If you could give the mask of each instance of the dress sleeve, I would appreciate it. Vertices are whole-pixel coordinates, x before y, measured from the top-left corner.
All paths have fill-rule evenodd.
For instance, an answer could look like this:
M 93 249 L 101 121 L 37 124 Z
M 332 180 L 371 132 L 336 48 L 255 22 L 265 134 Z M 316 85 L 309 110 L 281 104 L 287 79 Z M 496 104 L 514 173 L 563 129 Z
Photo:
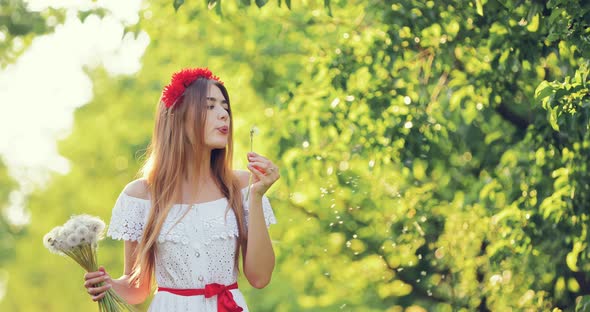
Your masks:
M 267 228 L 269 228 L 271 224 L 276 224 L 277 222 L 272 208 L 269 200 L 266 195 L 263 195 L 262 201 L 262 205 L 264 217 Z M 249 221 L 249 204 L 247 200 L 246 202 L 246 192 L 243 193 L 244 204 L 244 208 L 246 227 L 248 227 Z
M 150 206 L 150 201 L 132 197 L 123 192 L 121 192 L 112 210 L 111 220 L 108 229 L 107 236 L 117 240 L 136 241 L 140 241 L 145 224 L 147 220 L 148 213 Z

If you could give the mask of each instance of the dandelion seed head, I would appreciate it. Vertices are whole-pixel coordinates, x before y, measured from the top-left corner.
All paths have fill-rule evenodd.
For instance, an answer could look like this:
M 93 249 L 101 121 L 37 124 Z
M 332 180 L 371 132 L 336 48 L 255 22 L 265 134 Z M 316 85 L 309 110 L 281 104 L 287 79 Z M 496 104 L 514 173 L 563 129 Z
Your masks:
M 259 133 L 259 129 L 255 126 L 252 126 L 250 130 L 250 134 L 251 136 L 256 135 Z
M 82 237 L 87 237 L 90 232 L 90 231 L 83 223 L 76 228 L 76 234 Z
M 75 247 L 79 245 L 81 241 L 81 237 L 77 235 L 74 232 L 67 237 L 66 241 L 70 249 Z
M 58 254 L 60 252 L 57 248 L 57 241 L 56 239 L 59 231 L 59 227 L 56 227 L 49 232 L 43 237 L 43 241 L 44 245 L 50 252 Z

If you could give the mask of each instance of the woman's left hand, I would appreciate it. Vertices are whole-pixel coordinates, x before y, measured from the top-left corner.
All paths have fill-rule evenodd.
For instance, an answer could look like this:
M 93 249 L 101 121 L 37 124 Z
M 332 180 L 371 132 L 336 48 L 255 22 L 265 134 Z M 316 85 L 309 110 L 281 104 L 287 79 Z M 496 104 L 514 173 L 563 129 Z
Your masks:
M 279 171 L 277 167 L 273 162 L 266 158 L 260 155 L 250 151 L 247 155 L 249 163 L 248 164 L 248 168 L 251 172 L 253 176 L 253 180 L 252 185 L 251 192 L 256 195 L 262 196 L 280 177 Z

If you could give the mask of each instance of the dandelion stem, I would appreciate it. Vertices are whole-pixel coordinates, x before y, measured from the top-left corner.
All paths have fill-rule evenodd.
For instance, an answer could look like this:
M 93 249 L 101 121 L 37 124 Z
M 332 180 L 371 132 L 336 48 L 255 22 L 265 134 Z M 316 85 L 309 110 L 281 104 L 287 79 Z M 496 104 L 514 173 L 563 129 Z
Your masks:
M 246 198 L 246 202 L 249 198 L 249 196 L 252 182 L 253 176 L 253 175 L 254 174 L 250 173 L 248 185 L 248 188 Z M 253 152 L 253 141 L 254 131 L 254 127 L 252 127 L 250 131 L 250 152 Z

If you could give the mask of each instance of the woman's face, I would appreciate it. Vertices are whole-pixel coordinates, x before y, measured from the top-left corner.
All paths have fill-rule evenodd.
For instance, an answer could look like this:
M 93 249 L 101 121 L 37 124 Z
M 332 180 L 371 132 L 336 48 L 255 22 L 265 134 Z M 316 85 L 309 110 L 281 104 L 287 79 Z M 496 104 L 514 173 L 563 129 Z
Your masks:
M 222 149 L 226 147 L 228 140 L 230 121 L 228 109 L 229 109 L 229 104 L 219 88 L 215 85 L 211 84 L 208 89 L 207 100 L 207 112 L 204 133 L 205 146 L 206 146 L 212 149 Z

